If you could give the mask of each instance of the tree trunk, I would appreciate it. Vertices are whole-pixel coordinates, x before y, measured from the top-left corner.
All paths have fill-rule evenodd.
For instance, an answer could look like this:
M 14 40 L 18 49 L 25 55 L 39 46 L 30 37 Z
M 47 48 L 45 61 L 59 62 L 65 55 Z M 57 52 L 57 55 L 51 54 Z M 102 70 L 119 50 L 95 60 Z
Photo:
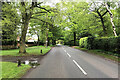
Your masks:
M 74 47 L 76 44 L 76 32 L 74 32 Z
M 26 20 L 23 25 L 24 25 L 24 27 L 21 34 L 20 42 L 20 46 L 19 53 L 26 53 L 25 44 L 26 35 L 28 27 L 29 21 L 30 20 Z
M 97 9 L 97 12 L 100 18 L 102 24 L 104 35 L 108 34 L 106 32 L 106 31 L 104 23 L 103 17 Z
M 116 30 L 115 26 L 113 22 L 113 15 L 109 8 L 108 7 L 107 3 L 105 3 L 106 9 L 107 9 L 110 16 L 110 21 L 112 25 L 114 35 L 117 36 Z
M 106 32 L 106 31 L 103 19 L 104 18 L 100 17 L 103 28 L 104 35 L 108 34 Z
M 50 38 L 48 36 L 48 47 L 50 44 Z

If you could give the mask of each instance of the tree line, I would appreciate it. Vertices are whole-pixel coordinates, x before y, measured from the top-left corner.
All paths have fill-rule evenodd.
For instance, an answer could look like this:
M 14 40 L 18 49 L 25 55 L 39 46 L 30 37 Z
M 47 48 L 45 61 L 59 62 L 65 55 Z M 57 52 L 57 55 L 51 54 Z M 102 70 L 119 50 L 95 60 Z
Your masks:
M 57 39 L 58 40 L 64 40 L 64 43 L 70 43 L 72 40 L 74 45 L 78 44 L 77 43 L 76 41 L 83 37 L 90 36 L 100 37 L 111 36 L 119 36 L 120 34 L 120 21 L 119 23 L 120 15 L 120 3 L 118 2 L 97 2 L 93 1 L 89 2 L 75 2 L 67 1 L 67 2 L 63 0 L 55 5 L 55 7 L 51 7 L 50 5 L 43 5 L 43 2 L 37 2 L 37 0 L 32 0 L 32 2 L 25 2 L 24 0 L 20 2 L 1 2 L 2 6 L 1 10 L 2 10 L 1 14 L 2 22 L 1 20 L 2 26 L 2 42 L 5 43 L 11 41 L 12 41 L 13 44 L 16 40 L 17 36 L 20 36 L 20 44 L 19 53 L 26 53 L 25 44 L 26 38 L 26 34 L 28 33 L 32 35 L 37 35 L 38 39 L 38 46 L 41 41 L 47 45 L 51 44 L 55 45 Z

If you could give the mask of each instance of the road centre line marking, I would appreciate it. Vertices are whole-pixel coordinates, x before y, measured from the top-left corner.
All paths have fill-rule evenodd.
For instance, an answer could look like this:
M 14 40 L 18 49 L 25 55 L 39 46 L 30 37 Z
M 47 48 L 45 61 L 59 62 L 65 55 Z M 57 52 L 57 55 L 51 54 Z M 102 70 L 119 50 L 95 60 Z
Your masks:
M 67 53 L 68 56 L 71 57 L 71 55 Z
M 82 68 L 83 67 L 79 67 L 81 66 L 74 60 L 73 61 L 77 66 L 83 73 L 84 75 L 88 75 L 87 74 Z

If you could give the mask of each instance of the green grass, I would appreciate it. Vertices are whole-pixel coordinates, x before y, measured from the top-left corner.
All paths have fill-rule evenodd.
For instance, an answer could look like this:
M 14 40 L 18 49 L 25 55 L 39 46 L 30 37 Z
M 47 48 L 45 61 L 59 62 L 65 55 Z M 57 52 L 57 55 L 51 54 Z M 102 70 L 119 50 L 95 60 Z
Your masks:
M 34 47 L 30 47 L 26 48 L 26 50 L 28 54 L 19 54 L 19 49 L 9 50 L 2 50 L 0 54 L 0 56 L 22 56 L 35 55 L 43 55 L 48 52 L 51 48 L 49 47 L 45 48 L 47 47 L 41 46 L 32 46 Z M 41 51 L 41 48 L 43 53 L 39 52 Z
M 0 64 L 0 67 L 2 67 L 2 75 L 0 75 L 0 78 L 21 78 L 26 72 L 28 70 L 31 68 L 29 65 L 26 65 L 22 64 L 22 66 L 18 67 L 17 68 L 17 63 L 7 62 L 0 62 L 1 66 Z
M 117 56 L 117 54 L 110 52 L 105 51 L 101 50 L 89 50 L 85 48 L 81 48 L 78 46 L 74 47 L 77 49 L 79 49 L 86 52 L 98 55 L 108 59 L 110 59 L 118 62 L 119 61 L 120 63 L 120 59 L 116 56 L 115 57 L 116 54 Z M 112 55 L 114 54 L 115 54 L 115 55 Z

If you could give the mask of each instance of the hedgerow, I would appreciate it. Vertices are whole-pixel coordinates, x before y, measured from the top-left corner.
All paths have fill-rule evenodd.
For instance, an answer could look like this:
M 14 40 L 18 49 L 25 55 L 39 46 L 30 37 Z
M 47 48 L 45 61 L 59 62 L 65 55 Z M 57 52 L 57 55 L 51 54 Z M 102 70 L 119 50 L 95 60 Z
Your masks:
M 120 52 L 120 37 L 102 37 L 98 38 L 90 37 L 83 37 L 85 38 L 81 38 L 79 42 L 79 46 L 82 47 L 89 49 L 101 49 L 107 51 Z

